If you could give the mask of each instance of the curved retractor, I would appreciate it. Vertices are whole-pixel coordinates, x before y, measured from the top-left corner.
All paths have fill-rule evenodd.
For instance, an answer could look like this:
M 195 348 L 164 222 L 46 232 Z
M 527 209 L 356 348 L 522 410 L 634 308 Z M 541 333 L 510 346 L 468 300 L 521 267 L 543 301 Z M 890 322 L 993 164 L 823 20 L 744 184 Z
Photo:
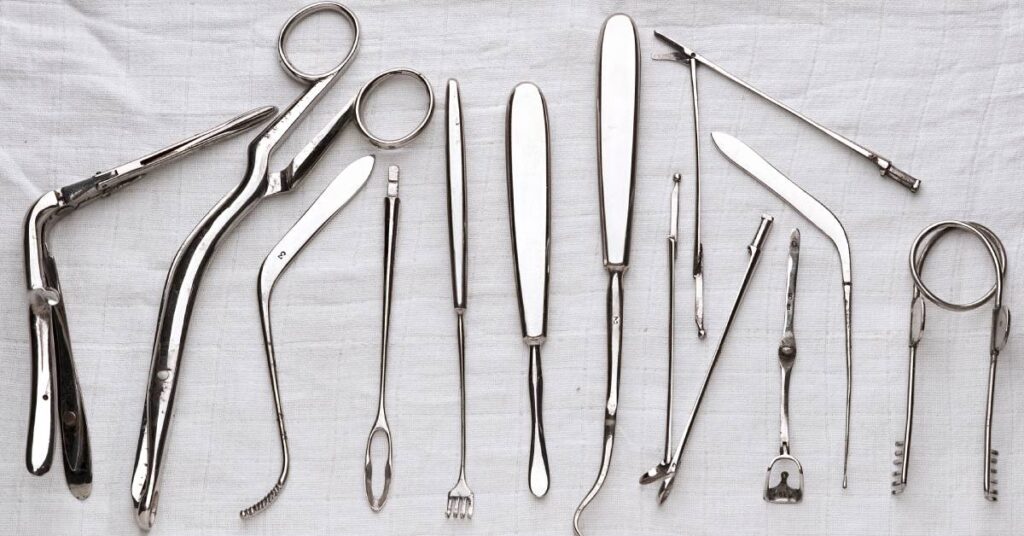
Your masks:
M 365 156 L 349 165 L 331 183 L 270 252 L 261 266 L 258 278 L 257 292 L 260 305 L 260 315 L 282 453 L 282 463 L 277 483 L 261 500 L 240 512 L 241 518 L 248 518 L 266 509 L 277 499 L 285 484 L 289 469 L 289 456 L 287 436 L 279 387 L 277 367 L 271 326 L 270 301 L 274 285 L 285 269 L 306 245 L 340 209 L 360 191 L 371 174 L 375 160 L 373 156 Z

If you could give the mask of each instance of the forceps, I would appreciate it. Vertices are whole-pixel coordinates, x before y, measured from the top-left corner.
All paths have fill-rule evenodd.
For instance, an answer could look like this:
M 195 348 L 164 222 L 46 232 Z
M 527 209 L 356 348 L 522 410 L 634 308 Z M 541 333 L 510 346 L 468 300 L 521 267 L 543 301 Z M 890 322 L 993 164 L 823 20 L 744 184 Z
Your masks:
M 751 92 L 788 113 L 812 127 L 871 162 L 878 168 L 880 175 L 890 178 L 911 191 L 916 192 L 919 188 L 921 181 L 896 167 L 891 161 L 817 122 L 778 100 L 770 96 L 727 71 L 715 63 L 689 48 L 676 42 L 656 30 L 654 36 L 676 51 L 667 55 L 661 55 L 654 59 L 672 59 L 676 61 L 685 61 L 690 64 L 692 77 L 692 68 L 698 63 L 702 64 L 736 84 Z
M 138 159 L 95 174 L 90 178 L 44 194 L 32 205 L 26 217 L 24 228 L 24 261 L 29 293 L 29 321 L 33 362 L 33 374 L 30 416 L 25 464 L 32 474 L 43 475 L 51 468 L 54 440 L 54 429 L 59 421 L 65 479 L 74 497 L 85 499 L 90 495 L 92 478 L 90 447 L 82 397 L 75 370 L 68 323 L 55 260 L 46 242 L 52 225 L 71 212 L 131 184 L 155 168 L 184 156 L 204 146 L 233 136 L 263 121 L 277 111 L 271 107 L 262 107 L 242 114 L 228 121 Z
M 670 218 L 669 233 L 667 238 L 668 248 L 668 272 L 669 276 L 668 295 L 668 309 L 669 307 L 667 337 L 668 343 L 667 390 L 666 405 L 665 438 L 663 456 L 663 465 L 671 464 L 672 450 L 673 382 L 674 356 L 675 294 L 675 271 L 677 252 L 679 200 L 679 193 L 681 177 L 680 173 L 674 173 L 672 177 L 673 183 L 670 201 Z
M 165 285 L 158 320 L 131 490 L 139 526 L 146 530 L 153 526 L 159 497 L 158 486 L 162 459 L 165 451 L 189 320 L 202 277 L 221 239 L 264 198 L 289 191 L 301 181 L 323 154 L 344 126 L 352 122 L 371 143 L 382 148 L 398 147 L 416 137 L 429 120 L 433 110 L 433 93 L 429 83 L 420 73 L 407 69 L 392 69 L 379 74 L 360 88 L 357 93 L 280 172 L 268 173 L 270 155 L 319 99 L 333 86 L 356 53 L 359 37 L 359 24 L 354 14 L 343 5 L 332 2 L 321 2 L 302 8 L 288 19 L 279 33 L 277 45 L 280 62 L 291 77 L 307 85 L 306 91 L 299 97 L 249 144 L 247 172 L 240 184 L 222 198 L 191 233 L 177 253 L 171 265 Z M 297 23 L 314 13 L 328 10 L 340 14 L 353 26 L 353 41 L 349 51 L 339 64 L 324 73 L 310 74 L 296 68 L 286 56 L 285 41 Z M 386 79 L 397 75 L 410 76 L 423 84 L 428 97 L 428 107 L 422 120 L 409 134 L 397 139 L 382 139 L 372 134 L 364 123 L 362 110 L 366 97 Z
M 892 494 L 903 493 L 907 483 L 914 404 L 914 393 L 917 347 L 922 338 L 925 325 L 925 298 L 942 308 L 953 311 L 967 311 L 980 307 L 992 299 L 993 305 L 990 338 L 990 354 L 985 424 L 983 489 L 986 500 L 997 501 L 998 495 L 995 465 L 999 452 L 992 448 L 992 423 L 997 360 L 1008 339 L 1011 317 L 1009 309 L 1002 303 L 1006 268 L 1006 252 L 1003 244 L 989 228 L 975 222 L 950 220 L 938 222 L 924 229 L 916 238 L 911 248 L 909 259 L 910 271 L 915 285 L 911 305 L 907 399 L 907 408 L 903 440 L 896 443 L 894 480 L 892 484 Z M 920 273 L 932 246 L 951 231 L 962 231 L 976 236 L 984 245 L 992 260 L 995 274 L 995 283 L 983 296 L 967 304 L 954 303 L 940 298 L 925 285 Z
M 274 286 L 281 275 L 307 244 L 323 227 L 336 214 L 361 190 L 370 176 L 375 160 L 374 156 L 365 156 L 350 164 L 330 184 L 270 252 L 261 265 L 257 281 L 257 295 L 260 307 L 259 311 L 282 453 L 282 464 L 277 482 L 267 494 L 256 503 L 240 512 L 240 517 L 245 518 L 253 516 L 269 507 L 278 497 L 283 489 L 289 472 L 290 459 L 278 378 L 277 363 L 271 321 L 271 299 Z

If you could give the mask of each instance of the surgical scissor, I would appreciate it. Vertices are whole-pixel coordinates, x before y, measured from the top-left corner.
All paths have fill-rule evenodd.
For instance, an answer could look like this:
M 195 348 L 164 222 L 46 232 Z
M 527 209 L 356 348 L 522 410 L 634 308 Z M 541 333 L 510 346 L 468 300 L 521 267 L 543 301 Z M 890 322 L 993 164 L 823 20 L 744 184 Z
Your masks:
M 268 173 L 271 154 L 319 99 L 333 86 L 355 55 L 359 39 L 359 24 L 354 14 L 343 5 L 333 2 L 321 2 L 304 7 L 291 16 L 282 27 L 277 40 L 278 56 L 285 71 L 294 79 L 308 85 L 306 91 L 290 105 L 249 144 L 247 170 L 241 183 L 222 198 L 189 235 L 172 261 L 165 284 L 159 313 L 131 490 L 139 526 L 147 530 L 154 524 L 159 495 L 158 488 L 162 458 L 165 452 L 182 357 L 191 313 L 203 274 L 222 239 L 264 198 L 289 191 L 300 182 L 320 158 L 343 127 L 353 121 L 368 141 L 381 148 L 394 148 L 408 142 L 420 133 L 432 115 L 434 99 L 430 84 L 420 73 L 407 69 L 393 69 L 380 73 L 360 88 L 356 94 L 296 156 L 282 171 Z M 364 123 L 362 109 L 365 99 L 381 82 L 395 75 L 409 76 L 424 84 L 428 98 L 426 114 L 413 130 L 401 138 L 383 139 L 373 135 Z M 285 46 L 289 34 L 299 22 L 315 12 L 332 11 L 344 17 L 353 27 L 353 41 L 346 55 L 337 65 L 325 72 L 311 74 L 298 69 L 287 57 Z

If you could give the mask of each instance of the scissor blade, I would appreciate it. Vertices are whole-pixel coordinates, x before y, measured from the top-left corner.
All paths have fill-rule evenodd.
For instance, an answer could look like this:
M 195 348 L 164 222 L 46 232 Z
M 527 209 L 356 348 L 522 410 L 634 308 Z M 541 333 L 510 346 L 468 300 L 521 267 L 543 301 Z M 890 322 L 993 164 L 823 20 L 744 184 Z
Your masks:
M 849 242 L 846 232 L 836 216 L 830 210 L 784 175 L 748 146 L 734 137 L 721 132 L 713 132 L 712 137 L 717 147 L 726 157 L 752 177 L 774 192 L 779 197 L 795 208 L 807 219 L 831 239 L 840 254 L 843 282 L 849 285 L 852 280 Z
M 513 248 L 523 333 L 524 338 L 543 337 L 546 333 L 546 323 L 550 230 L 550 183 L 548 121 L 545 99 L 537 86 L 529 83 L 517 85 L 509 99 L 507 121 L 507 164 L 509 200 Z
M 613 15 L 606 23 L 602 34 L 599 73 L 598 102 L 598 144 L 600 197 L 604 258 L 606 266 L 628 267 L 630 226 L 633 203 L 640 65 L 639 58 L 640 53 L 637 32 L 632 20 L 627 15 Z
M 375 160 L 374 156 L 365 156 L 348 165 L 327 187 L 271 251 L 266 258 L 260 272 L 260 280 L 261 288 L 269 291 L 273 282 L 309 241 L 314 236 L 318 233 L 327 222 L 359 192 L 366 183 L 372 171 Z

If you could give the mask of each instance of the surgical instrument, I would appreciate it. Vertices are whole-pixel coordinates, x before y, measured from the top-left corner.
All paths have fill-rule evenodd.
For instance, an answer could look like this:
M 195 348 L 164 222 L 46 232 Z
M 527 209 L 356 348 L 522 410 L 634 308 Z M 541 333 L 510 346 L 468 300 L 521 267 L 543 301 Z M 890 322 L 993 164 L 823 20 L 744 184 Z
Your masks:
M 542 416 L 543 385 L 541 363 L 541 348 L 547 337 L 547 301 L 549 286 L 551 223 L 550 210 L 550 146 L 547 107 L 541 90 L 532 83 L 519 83 L 509 97 L 507 117 L 507 174 L 511 235 L 523 339 L 530 352 L 529 379 L 532 425 L 529 470 L 529 484 L 531 492 L 537 497 L 543 497 L 549 489 L 550 477 Z
M 927 227 L 918 235 L 912 245 L 909 257 L 910 272 L 914 282 L 910 321 L 907 408 L 903 440 L 896 442 L 895 471 L 893 475 L 892 494 L 903 493 L 907 483 L 914 405 L 914 393 L 917 347 L 921 340 L 925 325 L 925 298 L 943 309 L 954 311 L 967 311 L 981 307 L 991 299 L 993 304 L 989 351 L 990 355 L 985 423 L 983 488 L 985 499 L 996 502 L 998 495 L 995 465 L 999 452 L 992 448 L 992 424 L 997 360 L 1008 339 L 1011 319 L 1010 311 L 1003 303 L 1003 296 L 1007 257 L 1003 242 L 988 228 L 976 222 L 949 220 L 938 222 Z M 955 303 L 940 298 L 925 285 L 921 276 L 921 270 L 932 247 L 943 237 L 953 231 L 960 231 L 977 237 L 983 244 L 993 263 L 995 282 L 982 297 L 968 303 Z
M 602 457 L 597 479 L 574 512 L 573 527 L 576 534 L 581 534 L 579 523 L 582 513 L 602 488 L 610 466 L 614 441 L 618 404 L 623 327 L 623 296 L 622 279 L 629 263 L 631 220 L 633 208 L 637 138 L 637 114 L 640 86 L 639 41 L 634 21 L 626 14 L 614 14 L 607 19 L 601 33 L 598 78 L 598 165 L 603 255 L 603 263 L 610 276 L 607 297 L 608 362 Z
M 917 192 L 921 181 L 896 167 L 890 160 L 866 148 L 813 120 L 778 100 L 775 99 L 730 73 L 715 63 L 689 48 L 676 42 L 656 30 L 654 36 L 676 51 L 671 55 L 662 56 L 656 59 L 674 59 L 681 62 L 686 62 L 693 66 L 693 62 L 698 62 L 797 118 L 844 146 L 872 162 L 878 169 L 881 176 L 887 177 L 897 182 L 912 192 Z
M 445 514 L 447 518 L 473 518 L 474 496 L 466 480 L 466 402 L 465 365 L 465 342 L 464 319 L 467 306 L 467 194 L 460 91 L 457 80 L 449 79 L 446 96 L 446 152 L 448 193 L 447 198 L 450 247 L 450 258 L 453 300 L 457 321 L 459 369 L 460 415 L 460 469 L 457 483 L 448 493 Z
M 249 111 L 219 125 L 140 158 L 97 173 L 85 180 L 44 194 L 30 207 L 25 220 L 23 241 L 25 270 L 28 289 L 30 338 L 32 353 L 32 370 L 31 397 L 26 454 L 26 468 L 35 476 L 49 472 L 52 460 L 55 431 L 58 425 L 61 433 L 62 458 L 67 485 L 75 497 L 85 500 L 91 493 L 92 474 L 90 445 L 82 396 L 75 369 L 66 309 L 55 261 L 47 241 L 52 227 L 60 219 L 77 209 L 131 184 L 157 167 L 182 157 L 204 146 L 233 136 L 260 123 L 277 112 L 273 107 L 263 107 Z
M 676 480 L 678 466 L 713 373 L 720 357 L 731 327 L 758 263 L 769 231 L 774 219 L 768 215 L 762 215 L 760 223 L 752 242 L 747 246 L 749 257 L 745 272 L 717 348 L 710 362 L 682 435 L 669 462 L 656 465 L 641 476 L 639 481 L 642 485 L 661 481 L 658 497 L 659 503 L 663 503 L 668 497 Z
M 375 161 L 373 156 L 365 156 L 348 165 L 326 188 L 267 255 L 260 267 L 257 283 L 257 295 L 264 343 L 282 454 L 282 463 L 277 482 L 267 494 L 256 503 L 240 512 L 242 518 L 252 517 L 269 507 L 279 496 L 288 478 L 290 457 L 278 379 L 278 373 L 271 321 L 271 299 L 274 286 L 281 275 L 307 244 L 363 187 L 370 176 Z
M 687 63 L 689 67 L 692 102 L 694 141 L 694 226 L 692 258 L 692 274 L 695 285 L 694 303 L 695 321 L 698 337 L 702 339 L 705 337 L 704 318 L 703 250 L 701 235 L 700 149 L 700 130 L 697 77 L 697 60 L 690 56 L 682 56 L 678 51 L 662 54 L 654 53 L 652 59 L 658 61 L 677 61 Z M 656 36 L 661 35 L 655 32 Z
M 668 298 L 667 363 L 667 387 L 664 448 L 663 455 L 663 464 L 667 466 L 671 462 L 672 452 L 672 436 L 674 352 L 675 298 L 675 269 L 677 253 L 679 202 L 679 193 L 681 176 L 678 172 L 672 175 L 673 184 L 670 201 L 670 216 L 669 233 L 667 238 L 668 246 Z
M 334 84 L 355 55 L 359 38 L 359 26 L 355 15 L 340 3 L 322 2 L 303 7 L 288 19 L 278 35 L 277 50 L 281 64 L 290 76 L 309 87 L 249 144 L 247 170 L 242 181 L 216 204 L 191 233 L 176 254 L 168 272 L 159 313 L 131 489 L 138 525 L 145 530 L 151 528 L 155 520 L 162 459 L 165 453 L 185 342 L 192 310 L 202 279 L 215 251 L 225 236 L 264 198 L 292 190 L 308 173 L 346 124 L 353 122 L 370 142 L 381 148 L 397 147 L 413 139 L 429 121 L 433 108 L 433 94 L 429 83 L 420 73 L 407 69 L 392 69 L 379 74 L 360 88 L 356 94 L 296 156 L 281 172 L 268 173 L 271 154 L 313 106 Z M 353 43 L 343 60 L 325 73 L 311 74 L 295 68 L 286 53 L 285 42 L 296 24 L 310 15 L 322 11 L 331 11 L 343 16 L 353 26 Z M 366 127 L 362 109 L 369 94 L 385 80 L 398 75 L 409 76 L 422 83 L 428 95 L 427 111 L 422 121 L 405 137 L 389 140 L 376 137 Z
M 400 171 L 398 165 L 390 165 L 385 199 L 383 277 L 381 349 L 379 380 L 379 391 L 377 415 L 367 439 L 364 466 L 364 482 L 367 499 L 372 510 L 378 512 L 382 509 L 388 497 L 391 483 L 393 467 L 393 451 L 391 430 L 387 420 L 385 405 L 386 394 L 387 360 L 391 308 L 400 202 L 399 193 L 399 178 Z M 384 482 L 380 496 L 375 496 L 373 489 L 372 443 L 376 434 L 381 434 L 386 443 L 386 459 L 384 467 Z
M 800 249 L 800 231 L 794 228 L 790 237 L 789 247 L 786 310 L 783 335 L 778 348 L 778 357 L 781 371 L 780 380 L 781 403 L 780 408 L 780 441 L 779 454 L 770 463 L 766 471 L 763 497 L 766 502 L 787 504 L 798 503 L 802 500 L 804 485 L 804 476 L 801 463 L 790 452 L 789 419 L 789 393 L 792 370 L 797 354 L 797 348 L 794 332 L 795 299 Z M 796 470 L 797 483 L 794 487 L 789 481 L 792 474 L 785 469 Z M 780 471 L 777 483 L 773 486 L 772 476 L 776 470 Z
M 793 207 L 832 241 L 840 258 L 844 307 L 846 376 L 846 403 L 843 474 L 842 489 L 847 488 L 847 481 L 850 439 L 850 424 L 852 392 L 852 265 L 850 244 L 846 232 L 838 218 L 824 205 L 797 185 L 744 143 L 726 133 L 714 132 L 712 138 L 719 150 L 732 162 Z

